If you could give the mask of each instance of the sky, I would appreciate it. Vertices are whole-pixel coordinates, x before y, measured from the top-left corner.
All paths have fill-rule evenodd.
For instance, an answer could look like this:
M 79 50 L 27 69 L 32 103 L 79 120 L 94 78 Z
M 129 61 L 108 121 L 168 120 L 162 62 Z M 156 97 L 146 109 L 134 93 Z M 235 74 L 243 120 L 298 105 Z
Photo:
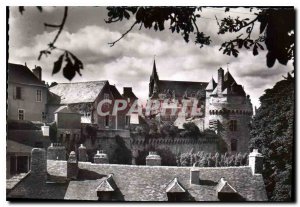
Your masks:
M 255 15 L 245 8 L 237 8 L 225 13 L 223 8 L 203 8 L 200 19 L 197 23 L 200 30 L 211 37 L 212 41 L 210 45 L 202 48 L 194 44 L 193 37 L 190 37 L 190 42 L 186 43 L 180 34 L 170 32 L 165 22 L 166 29 L 161 32 L 157 32 L 143 28 L 136 27 L 131 32 L 112 47 L 108 43 L 117 39 L 132 26 L 133 21 L 124 21 L 107 25 L 103 19 L 107 19 L 107 11 L 105 7 L 70 7 L 65 27 L 56 44 L 57 47 L 68 49 L 78 57 L 84 63 L 84 69 L 81 76 L 76 75 L 72 82 L 108 80 L 110 84 L 115 85 L 122 94 L 124 87 L 131 87 L 138 98 L 144 103 L 148 96 L 149 79 L 152 71 L 154 56 L 159 77 L 162 80 L 172 80 L 209 82 L 212 77 L 217 81 L 217 69 L 222 68 L 231 72 L 237 83 L 243 85 L 245 91 L 250 97 L 254 106 L 260 106 L 259 98 L 267 88 L 271 88 L 289 72 L 293 70 L 292 62 L 285 66 L 276 62 L 272 69 L 266 66 L 266 51 L 259 51 L 259 55 L 253 56 L 252 51 L 241 50 L 238 57 L 224 55 L 219 49 L 222 42 L 235 38 L 239 34 L 218 35 L 218 28 L 215 18 L 221 19 L 227 16 L 254 19 Z M 61 52 L 56 50 L 49 56 L 38 61 L 39 51 L 47 48 L 47 44 L 52 41 L 57 32 L 53 29 L 44 27 L 45 22 L 53 24 L 60 24 L 63 14 L 63 7 L 43 7 L 43 12 L 39 12 L 35 7 L 26 7 L 22 16 L 16 7 L 10 7 L 9 30 L 9 63 L 25 64 L 32 69 L 37 65 L 43 68 L 43 80 L 49 83 L 54 82 L 70 82 L 59 73 L 52 76 L 53 62 L 57 60 Z M 252 36 L 258 36 L 259 25 L 255 25 Z

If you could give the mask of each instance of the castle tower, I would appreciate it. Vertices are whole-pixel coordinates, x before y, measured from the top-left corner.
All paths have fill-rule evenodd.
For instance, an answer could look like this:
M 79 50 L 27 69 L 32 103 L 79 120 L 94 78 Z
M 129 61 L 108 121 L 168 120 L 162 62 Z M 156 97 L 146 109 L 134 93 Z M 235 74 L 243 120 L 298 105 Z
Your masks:
M 238 85 L 228 70 L 224 76 L 224 71 L 221 67 L 218 71 L 218 83 L 216 87 L 213 87 L 213 79 L 209 84 L 206 89 L 206 112 L 205 127 L 209 129 L 213 130 L 220 135 L 223 140 L 223 148 L 226 148 L 228 152 L 232 153 L 239 152 L 245 152 L 248 150 L 249 134 L 249 125 L 253 111 L 252 110 L 252 106 L 250 98 L 246 94 L 242 85 Z
M 159 78 L 157 73 L 155 59 L 154 60 L 152 73 L 150 77 L 149 90 L 149 97 L 151 97 L 152 96 L 154 91 L 154 87 L 156 84 L 156 88 L 155 89 L 158 90 L 158 84 Z

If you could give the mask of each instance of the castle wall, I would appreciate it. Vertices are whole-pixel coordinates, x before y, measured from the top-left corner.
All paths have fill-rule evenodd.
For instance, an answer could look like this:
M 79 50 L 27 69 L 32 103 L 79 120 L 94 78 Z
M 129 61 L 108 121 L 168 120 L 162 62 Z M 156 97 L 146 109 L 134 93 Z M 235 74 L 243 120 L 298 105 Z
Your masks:
M 195 152 L 202 151 L 207 152 L 211 152 L 213 153 L 217 151 L 217 140 L 213 140 L 209 138 L 204 138 L 197 140 L 196 140 L 192 138 L 155 138 L 147 140 L 143 137 L 142 136 L 138 136 L 131 139 L 131 148 L 133 156 L 136 157 L 138 156 L 138 152 L 141 151 L 147 150 L 166 149 L 170 150 L 175 155 L 187 152 L 189 152 L 192 150 Z

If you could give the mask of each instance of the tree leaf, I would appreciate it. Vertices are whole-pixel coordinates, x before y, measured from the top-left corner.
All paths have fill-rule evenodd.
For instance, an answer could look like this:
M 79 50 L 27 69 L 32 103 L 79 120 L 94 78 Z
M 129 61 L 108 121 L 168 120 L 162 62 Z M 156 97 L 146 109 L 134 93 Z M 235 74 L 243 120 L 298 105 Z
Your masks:
M 64 54 L 62 54 L 57 61 L 54 62 L 54 66 L 52 71 L 52 75 L 58 73 L 60 71 L 62 64 L 64 56 Z
M 76 73 L 74 69 L 74 67 L 71 60 L 68 56 L 68 53 L 66 53 L 66 61 L 67 63 L 63 69 L 63 73 L 64 77 L 71 81 L 74 77 Z
M 255 44 L 253 48 L 253 54 L 254 56 L 258 55 L 258 48 L 256 44 Z
M 41 13 L 43 10 L 41 6 L 37 6 L 37 8 Z
M 21 14 L 22 15 L 25 10 L 24 6 L 19 6 L 19 11 Z

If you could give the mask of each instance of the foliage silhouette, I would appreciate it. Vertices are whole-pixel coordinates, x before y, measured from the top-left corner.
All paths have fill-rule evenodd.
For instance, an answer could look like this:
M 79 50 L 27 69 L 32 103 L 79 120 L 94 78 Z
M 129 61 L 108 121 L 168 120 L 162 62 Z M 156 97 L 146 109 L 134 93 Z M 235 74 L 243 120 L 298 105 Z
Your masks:
M 259 12 L 254 14 L 255 18 L 251 19 L 247 18 L 241 20 L 239 17 L 233 18 L 229 16 L 221 20 L 215 19 L 219 29 L 218 34 L 236 33 L 243 32 L 235 38 L 229 41 L 222 43 L 220 49 L 225 54 L 231 56 L 238 57 L 239 50 L 243 48 L 248 50 L 252 50 L 253 55 L 258 55 L 260 50 L 264 50 L 264 42 L 268 51 L 266 58 L 266 65 L 272 68 L 277 60 L 281 64 L 286 65 L 291 59 L 294 65 L 295 36 L 295 10 L 291 7 L 285 8 L 258 8 Z M 211 43 L 211 38 L 198 28 L 197 22 L 202 21 L 201 12 L 207 7 L 197 7 L 193 6 L 185 7 L 157 7 L 107 7 L 107 12 L 108 19 L 104 21 L 109 24 L 134 19 L 134 22 L 128 30 L 122 34 L 120 38 L 107 44 L 113 46 L 130 32 L 135 26 L 139 25 L 139 29 L 152 29 L 156 31 L 162 31 L 166 29 L 165 24 L 169 24 L 168 27 L 172 33 L 176 32 L 181 34 L 185 42 L 190 42 L 190 36 L 194 36 L 194 43 L 202 47 Z M 82 61 L 70 52 L 64 49 L 57 48 L 55 44 L 63 29 L 68 15 L 68 7 L 65 7 L 62 21 L 59 25 L 44 23 L 45 27 L 57 28 L 58 32 L 53 41 L 49 43 L 47 49 L 40 51 L 39 59 L 43 56 L 47 56 L 51 54 L 52 50 L 58 49 L 64 52 L 54 64 L 53 70 L 53 74 L 59 72 L 61 67 L 63 56 L 65 56 L 66 65 L 63 70 L 63 74 L 70 82 L 74 77 L 76 72 L 81 75 L 80 71 L 83 67 Z M 254 40 L 251 36 L 255 24 L 260 24 L 259 31 L 260 36 Z M 19 11 L 22 15 L 25 10 L 24 6 L 20 6 Z M 230 8 L 226 7 L 223 12 L 230 12 Z M 68 54 L 72 55 L 73 62 L 68 58 Z M 42 7 L 36 7 L 41 12 L 43 11 Z M 248 11 L 252 12 L 253 8 L 251 6 Z

